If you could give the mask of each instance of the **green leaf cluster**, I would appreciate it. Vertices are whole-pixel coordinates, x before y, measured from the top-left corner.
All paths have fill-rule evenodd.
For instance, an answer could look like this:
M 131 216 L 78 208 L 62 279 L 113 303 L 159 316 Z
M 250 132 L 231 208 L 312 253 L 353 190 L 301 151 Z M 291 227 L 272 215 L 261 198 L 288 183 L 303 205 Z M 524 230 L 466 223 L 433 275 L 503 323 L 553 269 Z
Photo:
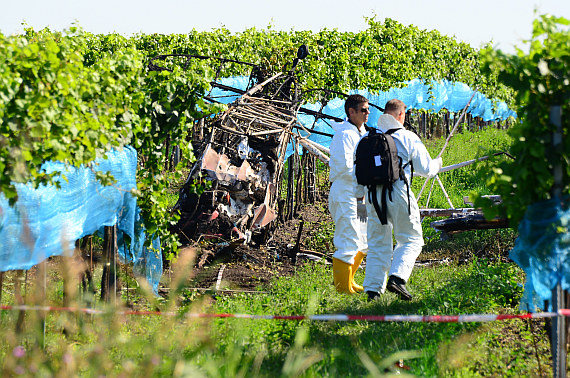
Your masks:
M 251 28 L 239 33 L 232 33 L 223 27 L 209 32 L 200 32 L 193 30 L 187 34 L 164 35 L 160 34 L 137 35 L 127 40 L 115 36 L 103 35 L 93 35 L 93 43 L 98 49 L 91 56 L 96 56 L 101 51 L 108 51 L 123 47 L 124 43 L 131 43 L 148 58 L 161 54 L 191 54 L 243 61 L 261 65 L 275 71 L 289 67 L 298 47 L 302 44 L 308 45 L 310 54 L 298 67 L 298 75 L 304 89 L 324 88 L 335 91 L 346 92 L 350 90 L 367 88 L 372 91 L 384 91 L 397 86 L 401 86 L 403 82 L 417 78 L 428 81 L 445 79 L 462 82 L 477 88 L 489 97 L 511 102 L 512 90 L 496 80 L 498 72 L 481 73 L 479 52 L 468 44 L 458 41 L 454 38 L 442 35 L 436 30 L 424 30 L 412 25 L 406 26 L 394 20 L 387 18 L 382 22 L 370 17 L 367 29 L 359 32 L 340 32 L 335 29 L 325 29 L 318 31 L 276 31 L 270 28 L 264 29 Z M 220 67 L 218 61 L 205 61 L 223 77 L 249 74 L 250 67 L 233 63 L 226 63 Z
M 81 43 L 81 33 L 51 33 L 48 29 L 37 33 L 30 30 L 26 35 L 6 37 L 0 35 L 0 52 L 4 58 L 0 70 L 0 173 L 0 190 L 8 199 L 15 200 L 16 196 L 13 183 L 30 181 L 36 185 L 49 182 L 52 177 L 41 171 L 41 164 L 47 160 L 61 161 L 77 166 L 89 163 L 112 148 L 120 147 L 132 141 L 132 124 L 143 97 L 137 93 L 142 79 L 143 67 L 139 53 L 132 49 L 123 50 L 119 54 L 109 55 L 87 68 L 83 63 L 83 47 Z
M 175 250 L 178 243 L 167 230 L 176 219 L 168 208 L 167 190 L 175 179 L 180 181 L 179 173 L 166 170 L 174 145 L 179 147 L 187 162 L 193 159 L 191 147 L 186 140 L 192 121 L 217 110 L 201 101 L 201 94 L 208 90 L 212 73 L 210 68 L 196 60 L 185 72 L 174 66 L 172 72 L 147 72 L 145 54 L 130 40 L 117 35 L 97 36 L 73 28 L 63 33 L 29 29 L 25 34 L 7 37 L 0 34 L 0 52 L 5 59 L 0 68 L 0 173 L 0 192 L 13 203 L 18 199 L 14 184 L 28 182 L 36 186 L 53 182 L 54 175 L 42 171 L 41 165 L 46 161 L 60 161 L 76 167 L 93 165 L 96 158 L 103 157 L 111 149 L 131 145 L 137 149 L 140 163 L 137 172 L 138 188 L 132 193 L 139 196 L 139 203 L 147 230 L 164 240 L 168 250 Z M 97 177 L 103 184 L 112 185 L 114 179 L 99 173 Z
M 549 15 L 541 15 L 534 21 L 532 38 L 528 42 L 528 54 L 518 48 L 515 55 L 507 55 L 498 50 L 488 49 L 482 52 L 482 63 L 486 71 L 499 72 L 498 79 L 514 89 L 517 112 L 521 119 L 520 123 L 510 129 L 509 133 L 513 139 L 511 154 L 515 157 L 515 161 L 506 160 L 495 165 L 486 179 L 488 187 L 497 194 L 502 195 L 506 213 L 514 227 L 520 220 L 529 204 L 552 198 L 554 180 L 553 171 L 555 166 L 562 166 L 563 172 L 562 193 L 567 194 L 570 187 L 570 104 L 570 20 Z M 552 107 L 560 107 L 562 113 L 561 122 L 561 143 L 556 146 L 553 139 L 556 128 L 551 117 Z

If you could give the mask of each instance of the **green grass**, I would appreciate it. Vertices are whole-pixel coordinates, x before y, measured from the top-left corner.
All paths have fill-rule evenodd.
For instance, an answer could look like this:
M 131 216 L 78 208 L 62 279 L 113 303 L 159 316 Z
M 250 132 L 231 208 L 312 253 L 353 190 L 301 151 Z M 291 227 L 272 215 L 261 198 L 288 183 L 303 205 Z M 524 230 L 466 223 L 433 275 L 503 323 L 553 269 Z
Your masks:
M 449 315 L 479 313 L 515 313 L 522 290 L 523 272 L 510 262 L 472 259 L 469 263 L 416 267 L 408 285 L 415 299 L 411 302 L 402 302 L 390 293 L 384 294 L 379 301 L 367 302 L 365 295 L 345 295 L 336 293 L 331 283 L 332 277 L 330 266 L 324 263 L 312 263 L 299 267 L 295 276 L 276 278 L 264 292 L 215 297 L 194 295 L 190 298 L 181 278 L 173 278 L 173 290 L 168 299 L 161 302 L 146 296 L 146 308 L 177 312 L 180 316 L 122 316 L 113 314 L 91 315 L 53 312 L 47 315 L 44 339 L 41 313 L 27 312 L 24 329 L 16 332 L 17 312 L 2 312 L 0 319 L 0 336 L 5 342 L 0 347 L 3 375 L 13 375 L 25 369 L 26 374 L 40 376 L 62 375 L 111 376 L 124 374 L 137 376 L 190 375 L 221 377 L 230 376 L 373 376 L 387 368 L 394 372 L 393 362 L 401 359 L 410 370 L 401 370 L 417 376 L 463 376 L 496 375 L 508 371 L 511 376 L 538 375 L 537 354 L 542 357 L 542 373 L 549 374 L 548 343 L 542 324 L 536 323 L 532 333 L 529 324 L 519 320 L 485 323 L 367 322 L 363 321 L 335 322 L 235 319 L 194 319 L 183 316 L 188 312 L 237 313 L 279 315 L 344 314 L 398 314 Z M 21 346 L 27 351 L 23 357 L 16 357 L 15 349 Z M 357 281 L 362 281 L 364 272 L 358 271 Z
M 505 131 L 490 127 L 476 132 L 467 131 L 453 135 L 442 155 L 443 167 L 491 155 L 495 153 L 507 151 L 512 141 Z M 483 194 L 496 194 L 489 193 L 481 177 L 489 170 L 489 161 L 484 161 L 439 174 L 442 183 L 455 208 L 465 207 L 463 197 L 468 195 L 473 191 Z M 428 208 L 446 208 L 450 207 L 438 183 L 434 183 Z M 432 159 L 439 155 L 444 145 L 445 138 L 424 141 Z M 418 196 L 426 179 L 415 177 L 412 183 L 412 191 Z M 426 186 L 419 200 L 420 206 L 425 206 L 431 186 L 432 179 Z M 504 154 L 492 159 L 507 159 Z
M 380 301 L 369 303 L 364 295 L 349 296 L 337 294 L 332 287 L 330 267 L 323 264 L 310 264 L 300 269 L 295 278 L 277 280 L 268 294 L 246 295 L 220 298 L 216 305 L 220 312 L 291 315 L 296 314 L 421 314 L 426 315 L 515 312 L 521 292 L 522 272 L 511 263 L 475 260 L 470 264 L 416 268 L 408 286 L 415 299 L 409 303 L 400 301 L 393 294 L 385 294 Z M 306 322 L 299 324 L 283 321 L 253 321 L 249 320 L 229 321 L 216 321 L 221 335 L 241 331 L 240 337 L 247 350 L 269 350 L 271 354 L 281 355 L 282 361 L 290 346 L 294 345 L 297 334 L 302 330 L 308 334 L 304 348 L 308 351 L 319 354 L 322 359 L 311 366 L 307 375 L 359 376 L 370 374 L 361 356 L 366 355 L 377 364 L 403 351 L 413 351 L 419 353 L 417 358 L 406 361 L 412 373 L 422 376 L 438 376 L 445 372 L 441 370 L 442 362 L 451 375 L 457 372 L 457 361 L 440 361 L 439 348 L 460 336 L 474 337 L 488 326 L 480 324 L 434 323 L 332 322 Z M 262 366 L 267 368 L 269 376 L 278 373 L 280 366 L 270 363 Z M 481 360 L 487 357 L 493 350 L 479 350 Z M 462 363 L 461 369 L 470 368 L 471 361 L 466 358 Z M 533 370 L 535 363 L 530 357 L 525 368 Z
M 277 315 L 356 314 L 365 315 L 398 314 L 447 315 L 482 313 L 516 313 L 524 279 L 524 273 L 506 257 L 516 235 L 512 230 L 471 231 L 455 235 L 451 240 L 441 240 L 426 220 L 423 225 L 426 243 L 419 260 L 448 258 L 447 263 L 416 267 L 408 284 L 415 300 L 404 303 L 388 292 L 375 302 L 368 302 L 365 295 L 338 294 L 333 288 L 331 267 L 323 261 L 299 266 L 293 276 L 276 278 L 256 294 L 203 295 L 186 288 L 193 260 L 182 255 L 173 266 L 173 275 L 164 278 L 170 289 L 167 299 L 156 298 L 133 281 L 129 269 L 120 269 L 119 276 L 137 290 L 124 291 L 120 303 L 128 303 L 137 309 L 163 311 L 164 315 L 120 315 L 115 312 L 124 308 L 106 307 L 95 297 L 78 292 L 78 267 L 53 258 L 47 276 L 46 301 L 41 294 L 42 274 L 36 269 L 31 271 L 26 290 L 28 302 L 61 306 L 65 297 L 70 306 L 83 307 L 89 300 L 109 312 L 103 315 L 60 312 L 0 312 L 0 364 L 2 376 L 164 376 L 247 377 L 382 376 L 397 372 L 395 362 L 401 360 L 407 369 L 399 369 L 400 376 L 452 377 L 501 376 L 547 376 L 552 374 L 545 322 L 514 320 L 485 323 L 368 322 L 364 321 L 339 322 L 260 320 L 229 318 L 200 319 L 184 316 L 189 313 L 238 313 Z M 445 166 L 486 154 L 477 145 L 490 146 L 492 151 L 500 151 L 509 144 L 504 132 L 490 129 L 481 132 L 456 135 L 443 156 Z M 461 202 L 464 190 L 485 190 L 475 177 L 487 168 L 483 163 L 445 174 L 441 177 L 455 204 Z M 304 247 L 329 254 L 334 225 L 328 220 L 317 224 L 306 224 L 314 233 L 305 240 Z M 2 304 L 15 304 L 14 290 L 18 275 L 11 271 L 5 275 Z M 431 207 L 447 207 L 445 199 L 434 190 Z M 436 156 L 443 144 L 443 139 L 427 143 L 432 156 Z M 100 282 L 101 267 L 95 273 L 94 282 Z M 360 269 L 355 280 L 362 282 L 364 272 Z M 419 191 L 420 180 L 414 180 L 414 191 Z

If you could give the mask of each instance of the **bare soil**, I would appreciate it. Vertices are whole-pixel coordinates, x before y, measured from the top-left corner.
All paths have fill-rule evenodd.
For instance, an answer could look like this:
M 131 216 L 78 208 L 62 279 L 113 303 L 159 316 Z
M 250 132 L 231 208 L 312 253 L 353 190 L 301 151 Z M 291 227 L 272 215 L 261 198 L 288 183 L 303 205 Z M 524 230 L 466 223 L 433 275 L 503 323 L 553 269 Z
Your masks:
M 201 243 L 193 245 L 197 254 L 191 285 L 197 289 L 238 291 L 259 290 L 266 285 L 276 276 L 285 276 L 294 274 L 296 267 L 310 259 L 326 259 L 330 261 L 334 250 L 332 245 L 320 245 L 317 251 L 307 250 L 305 243 L 315 232 L 318 225 L 332 221 L 325 202 L 305 205 L 299 210 L 294 219 L 278 222 L 273 229 L 269 230 L 267 241 L 233 245 L 219 240 L 202 239 Z M 496 237 L 488 238 L 479 244 L 474 241 L 472 245 L 467 246 L 463 243 L 455 244 L 457 237 L 425 246 L 416 263 L 422 265 L 454 260 L 460 263 L 476 258 L 483 258 L 508 260 L 508 253 L 515 241 L 511 238 L 504 238 L 497 232 Z
M 330 214 L 323 212 L 322 206 L 306 205 L 299 210 L 294 219 L 277 222 L 274 228 L 268 231 L 267 238 L 263 243 L 253 241 L 248 244 L 235 244 L 213 239 L 189 247 L 196 247 L 197 253 L 192 282 L 193 288 L 237 291 L 259 290 L 266 285 L 276 276 L 285 276 L 294 274 L 297 265 L 303 263 L 308 258 L 327 258 L 327 254 L 305 250 L 303 242 L 313 230 L 309 225 L 322 221 L 330 221 Z

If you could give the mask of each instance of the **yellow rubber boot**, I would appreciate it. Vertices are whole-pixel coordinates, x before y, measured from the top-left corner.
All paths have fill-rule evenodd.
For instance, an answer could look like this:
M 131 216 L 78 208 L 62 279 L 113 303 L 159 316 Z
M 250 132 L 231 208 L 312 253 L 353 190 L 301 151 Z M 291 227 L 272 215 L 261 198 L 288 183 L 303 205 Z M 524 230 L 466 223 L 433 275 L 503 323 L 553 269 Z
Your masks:
M 354 291 L 356 292 L 360 292 L 364 291 L 363 287 L 354 281 L 354 277 L 359 267 L 365 256 L 364 252 L 358 251 L 354 259 L 354 262 L 351 267 L 351 285 Z
M 343 293 L 354 294 L 355 292 L 352 287 L 351 283 L 352 271 L 352 265 L 333 257 L 333 276 L 334 284 L 336 289 L 339 293 Z

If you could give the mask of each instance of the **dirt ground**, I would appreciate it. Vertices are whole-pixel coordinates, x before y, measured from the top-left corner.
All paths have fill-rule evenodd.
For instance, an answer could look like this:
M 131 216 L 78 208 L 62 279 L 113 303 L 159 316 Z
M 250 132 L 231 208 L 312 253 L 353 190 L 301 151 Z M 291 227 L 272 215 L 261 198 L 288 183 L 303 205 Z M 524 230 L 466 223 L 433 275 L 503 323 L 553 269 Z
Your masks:
M 185 248 L 195 248 L 196 255 L 192 283 L 195 289 L 235 290 L 240 291 L 256 290 L 267 284 L 275 276 L 293 275 L 297 266 L 310 259 L 331 259 L 326 253 L 305 250 L 304 241 L 314 230 L 314 224 L 321 222 L 331 222 L 329 211 L 322 211 L 323 206 L 307 205 L 297 212 L 295 219 L 278 222 L 273 229 L 268 232 L 267 239 L 264 243 L 257 243 L 253 241 L 248 244 L 234 244 L 217 240 L 210 240 L 186 246 Z
M 325 259 L 326 263 L 331 263 L 334 249 L 331 242 L 333 228 L 332 221 L 325 201 L 306 205 L 300 208 L 294 219 L 277 222 L 264 242 L 252 242 L 248 244 L 232 244 L 226 240 L 202 238 L 192 244 L 187 245 L 180 251 L 181 255 L 187 253 L 192 256 L 189 282 L 185 286 L 198 291 L 239 292 L 264 289 L 274 277 L 290 276 L 294 274 L 298 266 L 308 261 Z M 508 252 L 512 247 L 514 240 L 497 234 L 496 237 L 488 237 L 479 242 L 474 239 L 467 243 L 463 242 L 454 244 L 454 240 L 438 241 L 425 246 L 416 263 L 418 265 L 427 265 L 443 263 L 452 260 L 459 262 L 467 261 L 473 258 L 508 259 Z M 166 267 L 159 288 L 159 293 L 167 297 L 172 283 L 171 279 L 176 275 L 176 266 Z M 85 268 L 91 263 L 100 266 L 102 262 L 100 253 L 93 252 L 91 260 L 84 260 L 76 265 Z M 61 263 L 60 258 L 54 257 L 49 259 L 48 264 L 53 265 L 53 271 L 59 271 Z M 132 272 L 132 268 L 121 265 L 120 272 Z M 28 272 L 28 279 L 32 281 L 36 268 Z M 316 234 L 324 234 L 319 238 L 315 238 Z M 119 278 L 119 286 L 124 285 Z
M 298 265 L 313 259 L 319 260 L 324 258 L 330 263 L 334 249 L 332 245 L 320 244 L 316 247 L 310 248 L 312 238 L 322 225 L 333 224 L 325 202 L 305 205 L 297 213 L 295 219 L 277 223 L 265 242 L 233 245 L 224 241 L 202 239 L 202 242 L 185 247 L 193 249 L 196 254 L 191 285 L 194 289 L 212 290 L 241 291 L 258 290 L 270 282 L 273 277 L 292 275 Z M 428 265 L 453 260 L 461 262 L 475 258 L 508 259 L 508 253 L 512 246 L 513 240 L 508 238 L 503 239 L 499 236 L 490 238 L 480 245 L 476 243 L 468 248 L 456 248 L 451 240 L 426 246 L 416 262 L 419 265 Z

